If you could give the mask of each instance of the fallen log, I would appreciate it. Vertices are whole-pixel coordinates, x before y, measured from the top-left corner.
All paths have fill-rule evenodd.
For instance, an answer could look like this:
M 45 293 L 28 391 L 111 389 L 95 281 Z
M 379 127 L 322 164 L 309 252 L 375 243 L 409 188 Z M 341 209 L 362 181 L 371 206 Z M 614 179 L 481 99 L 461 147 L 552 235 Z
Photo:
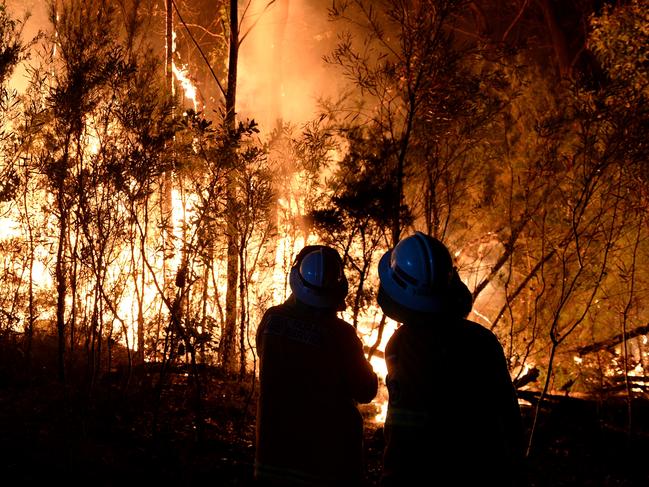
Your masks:
M 540 373 L 539 368 L 533 367 L 524 374 L 518 378 L 514 379 L 513 384 L 516 389 L 518 389 L 532 382 L 537 381 Z
M 589 345 L 577 348 L 577 352 L 580 357 L 600 350 L 609 349 L 623 342 L 639 336 L 644 335 L 649 333 L 649 323 L 635 328 L 625 333 L 620 333 L 608 339 L 593 343 Z

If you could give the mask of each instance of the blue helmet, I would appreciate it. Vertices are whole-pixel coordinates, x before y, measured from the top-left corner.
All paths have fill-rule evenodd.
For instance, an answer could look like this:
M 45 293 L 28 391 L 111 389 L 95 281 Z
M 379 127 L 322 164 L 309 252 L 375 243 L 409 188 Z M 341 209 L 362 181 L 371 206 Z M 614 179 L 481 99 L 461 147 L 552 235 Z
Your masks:
M 289 284 L 293 293 L 298 300 L 308 305 L 319 308 L 333 308 L 340 309 L 348 292 L 348 286 L 341 257 L 335 249 L 321 245 L 305 246 L 297 256 L 289 274 Z
M 400 240 L 395 247 L 384 254 L 379 263 L 378 269 L 381 285 L 390 298 L 398 304 L 410 310 L 427 313 L 434 313 L 445 311 L 448 307 L 448 297 L 454 273 L 452 257 L 443 243 L 436 239 L 420 232 Z

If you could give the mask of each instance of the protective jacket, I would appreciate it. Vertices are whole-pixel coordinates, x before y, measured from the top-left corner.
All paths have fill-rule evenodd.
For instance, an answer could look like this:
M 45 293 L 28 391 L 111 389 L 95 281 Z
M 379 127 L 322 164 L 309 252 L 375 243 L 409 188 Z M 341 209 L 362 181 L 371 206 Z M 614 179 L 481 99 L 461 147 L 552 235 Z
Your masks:
M 456 486 L 492 485 L 501 487 L 520 484 L 523 441 L 520 411 L 502 348 L 494 334 L 478 324 L 463 318 L 431 318 L 432 323 L 411 323 L 400 326 L 386 345 L 386 357 L 388 372 L 386 381 L 389 393 L 388 412 L 384 430 L 385 438 L 383 486 L 421 485 L 422 479 L 426 479 L 425 485 Z
M 308 307 L 291 296 L 284 304 L 271 308 L 265 314 L 257 331 L 257 349 L 260 360 L 260 392 L 257 412 L 255 477 L 263 485 L 283 485 L 335 486 L 360 485 L 363 476 L 362 418 L 357 408 L 357 403 L 368 403 L 375 397 L 377 390 L 377 376 L 363 354 L 362 344 L 353 327 L 335 316 L 335 310 L 325 310 Z

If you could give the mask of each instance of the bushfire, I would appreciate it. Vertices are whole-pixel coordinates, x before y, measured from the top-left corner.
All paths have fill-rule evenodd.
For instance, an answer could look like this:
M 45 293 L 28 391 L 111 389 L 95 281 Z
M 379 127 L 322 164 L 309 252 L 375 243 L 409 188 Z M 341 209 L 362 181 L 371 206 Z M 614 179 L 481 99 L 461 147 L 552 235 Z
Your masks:
M 19 92 L 3 91 L 0 206 L 1 307 L 0 330 L 36 334 L 56 331 L 64 350 L 97 350 L 103 341 L 124 345 L 130 358 L 152 362 L 163 360 L 218 362 L 227 355 L 228 368 L 250 374 L 256 366 L 254 331 L 264 309 L 285 299 L 289 291 L 287 275 L 295 255 L 304 245 L 324 241 L 337 247 L 345 257 L 352 290 L 343 317 L 354 324 L 382 381 L 386 373 L 382 352 L 397 324 L 387 319 L 379 338 L 380 309 L 376 306 L 377 261 L 397 234 L 420 227 L 443 237 L 455 251 L 455 265 L 476 298 L 470 318 L 499 334 L 515 379 L 539 368 L 547 391 L 625 390 L 629 394 L 646 390 L 645 374 L 649 357 L 643 313 L 646 289 L 646 218 L 642 199 L 628 206 L 621 194 L 646 194 L 623 186 L 637 180 L 613 164 L 593 162 L 583 154 L 598 154 L 604 142 L 575 133 L 562 140 L 509 132 L 525 127 L 550 127 L 548 120 L 521 119 L 535 93 L 502 93 L 500 65 L 484 67 L 485 80 L 471 78 L 477 70 L 448 66 L 444 73 L 460 73 L 468 79 L 435 80 L 414 98 L 410 75 L 424 60 L 397 56 L 383 73 L 372 61 L 391 58 L 399 48 L 392 37 L 369 34 L 366 45 L 381 39 L 386 53 L 373 52 L 364 65 L 354 54 L 354 35 L 340 37 L 308 2 L 253 2 L 242 10 L 238 50 L 226 51 L 230 31 L 225 17 L 202 28 L 190 23 L 181 28 L 170 12 L 158 7 L 142 25 L 103 21 L 116 11 L 77 11 L 65 2 L 55 2 L 51 25 L 37 14 L 45 33 L 34 41 L 31 60 L 23 55 Z M 328 53 L 327 60 L 361 85 L 341 88 L 322 72 L 321 57 Z M 465 92 L 448 104 L 441 86 L 482 87 L 494 100 Z M 195 49 L 197 32 L 214 44 L 209 71 Z M 520 104 L 476 129 L 467 120 L 482 120 L 509 104 L 510 98 Z M 587 147 L 582 152 L 549 154 L 546 148 Z M 453 120 L 448 106 L 478 113 Z M 376 400 L 379 422 L 385 413 L 385 393 Z M 239 77 L 230 91 L 226 83 L 231 66 Z M 172 45 L 170 66 L 164 66 L 165 47 Z M 225 102 L 233 103 L 234 123 L 229 121 Z M 161 24 L 163 19 L 173 25 L 171 39 Z M 520 127 L 511 127 L 510 120 L 521 118 Z M 635 215 L 632 226 L 621 215 Z M 165 82 L 172 75 L 171 93 Z M 536 85 L 526 78 L 525 89 Z

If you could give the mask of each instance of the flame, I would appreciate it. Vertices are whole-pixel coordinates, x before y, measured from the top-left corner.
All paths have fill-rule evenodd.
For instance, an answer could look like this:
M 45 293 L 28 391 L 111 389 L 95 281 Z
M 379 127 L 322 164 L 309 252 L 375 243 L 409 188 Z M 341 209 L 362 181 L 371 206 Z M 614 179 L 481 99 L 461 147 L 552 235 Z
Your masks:
M 244 107 L 249 103 L 251 112 L 272 121 L 278 118 L 295 122 L 308 120 L 316 110 L 316 93 L 333 93 L 336 87 L 328 76 L 324 76 L 319 56 L 303 56 L 307 43 L 317 42 L 323 51 L 329 50 L 325 43 L 335 41 L 326 22 L 316 15 L 309 3 L 302 0 L 290 3 L 290 11 L 281 13 L 279 9 L 268 9 L 263 20 L 257 24 L 243 46 L 240 68 L 240 102 Z M 105 318 L 106 326 L 125 333 L 119 336 L 121 343 L 137 351 L 138 306 L 143 305 L 144 321 L 160 311 L 160 296 L 152 275 L 163 271 L 161 253 L 154 242 L 148 241 L 143 255 L 126 245 L 117 251 L 106 272 L 106 290 L 120 282 L 121 294 L 114 297 L 116 318 L 106 310 Z M 276 225 L 278 237 L 273 252 L 273 267 L 265 276 L 258 272 L 253 275 L 256 285 L 270 287 L 273 305 L 283 301 L 287 295 L 287 274 L 294 257 L 304 245 L 316 243 L 318 237 L 298 224 L 306 210 L 306 173 L 293 173 L 289 186 L 277 202 L 278 208 Z M 47 227 L 47 236 L 36 247 L 32 270 L 34 283 L 43 291 L 55 291 L 52 275 L 53 244 L 50 236 L 56 234 L 56 221 L 42 224 Z M 186 237 L 183 233 L 192 219 L 194 196 L 183 189 L 182 181 L 174 180 L 171 195 L 171 232 L 175 241 L 181 242 Z M 192 78 L 188 64 L 183 64 L 176 49 L 176 32 L 172 35 L 172 73 L 186 100 L 191 101 L 195 110 L 199 109 L 198 90 Z M 105 134 L 95 120 L 89 117 L 82 142 L 84 156 L 89 158 L 99 154 Z M 381 316 L 377 307 L 371 307 L 359 322 L 359 335 L 366 346 L 371 346 L 375 343 L 377 318 Z M 20 215 L 5 215 L 0 220 L 0 239 L 18 238 L 27 239 Z M 225 262 L 216 262 L 214 301 L 223 295 L 225 284 L 221 274 Z M 79 299 L 77 306 L 84 306 L 84 299 L 92 299 L 93 279 L 77 287 Z M 384 359 L 376 355 L 371 362 L 383 386 L 387 372 Z M 378 351 L 382 352 L 396 324 L 388 320 Z M 381 411 L 375 420 L 382 422 L 387 406 L 384 393 L 375 401 Z M 145 257 L 152 266 L 136 279 L 124 278 L 127 273 L 139 274 Z M 54 320 L 53 310 L 49 308 L 38 311 L 41 320 Z M 181 254 L 175 251 L 173 258 L 166 262 L 173 268 L 180 265 Z M 333 151 L 328 155 L 334 164 L 343 157 L 344 151 Z M 208 312 L 217 317 L 216 305 L 208 304 Z M 72 230 L 68 241 L 72 246 L 78 237 Z M 282 39 L 277 30 L 282 22 L 286 30 Z M 261 0 L 256 0 L 258 11 L 263 10 Z M 258 316 L 251 316 L 250 322 L 254 324 Z M 35 202 L 42 195 L 33 194 Z M 323 181 L 328 172 L 321 173 Z M 114 211 L 127 211 L 120 207 Z
M 19 223 L 14 219 L 6 217 L 0 217 L 0 240 L 4 240 L 13 238 L 17 238 L 23 235 Z
M 370 362 L 375 372 L 379 378 L 379 391 L 376 398 L 372 402 L 378 407 L 379 411 L 373 418 L 374 422 L 381 424 L 385 422 L 387 416 L 388 400 L 387 390 L 385 386 L 385 382 L 387 375 L 387 366 L 385 360 L 382 358 L 376 357 L 372 357 Z
M 645 372 L 643 367 L 641 363 L 638 363 L 635 368 L 629 371 L 628 375 L 633 377 L 638 376 L 644 376 Z
M 198 202 L 197 195 L 185 192 L 182 188 L 182 184 L 178 184 L 171 191 L 171 216 L 172 234 L 175 241 L 182 242 L 186 240 L 186 230 L 190 225 L 192 219 L 195 215 L 195 206 Z M 176 266 L 180 265 L 180 255 L 175 254 L 172 261 Z
M 376 350 L 381 354 L 371 356 L 370 362 L 379 379 L 379 390 L 376 398 L 372 401 L 380 411 L 373 418 L 376 423 L 384 423 L 387 415 L 388 396 L 386 387 L 387 369 L 387 365 L 383 355 L 388 341 L 397 328 L 399 324 L 390 318 L 386 318 L 382 335 L 381 340 Z M 375 344 L 378 337 L 378 323 L 382 314 L 378 305 L 372 305 L 368 309 L 361 317 L 358 324 L 358 332 L 365 347 L 370 348 Z
M 98 154 L 101 148 L 101 139 L 100 135 L 96 129 L 93 120 L 88 120 L 85 127 L 83 144 L 84 150 L 84 155 L 87 157 L 91 157 Z
M 192 102 L 194 110 L 197 111 L 199 106 L 197 94 L 197 88 L 189 77 L 187 64 L 182 64 L 178 66 L 175 61 L 172 61 L 172 73 L 181 86 L 184 94 L 184 97 Z M 172 32 L 172 53 L 178 55 L 176 48 L 176 39 L 177 35 L 174 29 Z M 175 93 L 174 86 L 172 86 L 172 94 Z
M 278 119 L 298 124 L 306 122 L 318 112 L 318 98 L 334 97 L 338 87 L 331 77 L 327 67 L 319 60 L 335 46 L 336 38 L 330 24 L 313 3 L 306 0 L 295 0 L 271 3 L 266 0 L 250 0 L 247 16 L 242 19 L 241 32 L 248 34 L 241 45 L 238 69 L 237 99 L 237 112 L 246 117 L 252 117 L 259 122 L 263 130 L 271 130 Z
M 279 237 L 275 254 L 274 269 L 272 274 L 273 288 L 273 301 L 278 304 L 287 298 L 289 291 L 287 287 L 289 270 L 296 255 L 304 246 L 317 243 L 317 237 L 311 234 L 296 233 L 293 223 L 304 213 L 303 206 L 305 201 L 297 193 L 300 183 L 300 178 L 297 174 L 292 177 L 290 194 L 277 199 L 278 208 L 276 224 Z
M 195 86 L 188 76 L 187 66 L 185 65 L 178 67 L 174 61 L 172 64 L 172 70 L 175 77 L 180 84 L 183 90 L 185 98 L 186 98 L 192 102 L 195 111 L 197 111 L 199 106 L 197 95 L 197 90 Z

